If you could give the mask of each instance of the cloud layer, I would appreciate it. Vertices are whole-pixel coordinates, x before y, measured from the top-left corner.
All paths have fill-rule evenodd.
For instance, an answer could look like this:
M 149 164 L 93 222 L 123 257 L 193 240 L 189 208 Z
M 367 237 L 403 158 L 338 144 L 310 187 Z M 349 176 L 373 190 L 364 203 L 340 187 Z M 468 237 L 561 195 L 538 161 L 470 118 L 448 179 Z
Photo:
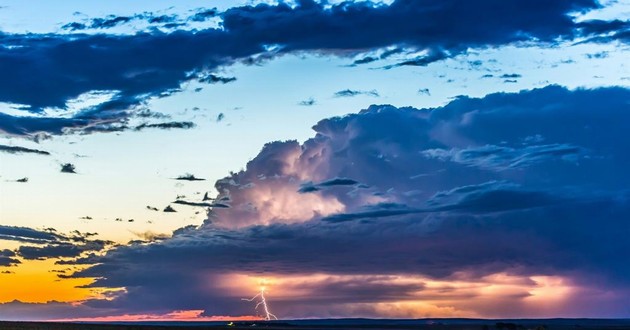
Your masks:
M 67 234 L 59 233 L 54 229 L 50 228 L 39 230 L 23 227 L 0 225 L 0 240 L 15 241 L 25 244 L 13 251 L 9 250 L 0 250 L 0 266 L 8 266 L 21 262 L 15 258 L 20 257 L 25 260 L 31 260 L 35 259 L 42 260 L 46 259 L 73 258 L 79 257 L 85 252 L 98 252 L 115 243 L 110 241 L 97 239 L 92 236 L 98 235 L 95 233 L 84 233 L 76 230 Z
M 366 55 L 354 64 L 368 63 L 395 55 L 416 54 L 390 67 L 427 64 L 464 53 L 468 50 L 519 43 L 554 45 L 561 40 L 588 38 L 598 42 L 625 40 L 622 35 L 627 32 L 627 23 L 619 21 L 589 21 L 576 23 L 569 14 L 600 8 L 596 0 L 574 0 L 511 2 L 488 0 L 469 2 L 396 0 L 390 5 L 376 5 L 370 2 L 345 2 L 329 5 L 309 0 L 301 0 L 294 6 L 284 4 L 233 7 L 219 14 L 216 10 L 200 11 L 198 21 L 214 16 L 221 21 L 220 27 L 197 30 L 178 30 L 163 32 L 157 29 L 130 35 L 98 34 L 0 34 L 0 71 L 4 72 L 0 84 L 0 100 L 26 116 L 1 114 L 0 131 L 10 135 L 62 134 L 69 131 L 101 132 L 116 131 L 143 108 L 144 101 L 153 97 L 164 97 L 180 90 L 182 83 L 192 80 L 208 83 L 226 83 L 235 80 L 211 74 L 219 68 L 237 62 L 252 64 L 287 53 L 308 52 L 348 57 Z M 50 116 L 57 110 L 67 108 L 69 102 L 89 94 L 109 92 L 110 98 L 66 117 Z M 99 29 L 130 22 L 139 17 L 112 17 L 94 20 L 82 25 Z M 156 24 L 173 19 L 168 17 L 157 18 L 150 15 L 141 19 L 157 19 Z M 69 29 L 78 29 L 79 25 L 69 25 Z
M 174 231 L 173 237 L 148 244 L 141 243 L 113 248 L 105 256 L 75 259 L 74 263 L 99 263 L 71 276 L 97 278 L 92 287 L 127 289 L 111 301 L 90 300 L 80 307 L 117 313 L 167 313 L 173 310 L 205 310 L 205 315 L 251 315 L 252 307 L 239 299 L 254 295 L 262 280 L 266 278 L 274 313 L 284 317 L 333 316 L 409 317 L 440 316 L 525 317 L 567 316 L 624 317 L 630 291 L 629 244 L 625 238 L 630 230 L 630 178 L 625 173 L 630 153 L 623 143 L 628 137 L 625 123 L 630 123 L 630 90 L 618 88 L 568 90 L 557 85 L 535 90 L 492 94 L 480 99 L 461 97 L 442 107 L 431 109 L 398 108 L 388 105 L 375 105 L 356 114 L 322 120 L 313 127 L 317 135 L 302 144 L 292 141 L 270 143 L 243 169 L 215 183 L 219 194 L 206 222 L 199 227 L 191 226 Z

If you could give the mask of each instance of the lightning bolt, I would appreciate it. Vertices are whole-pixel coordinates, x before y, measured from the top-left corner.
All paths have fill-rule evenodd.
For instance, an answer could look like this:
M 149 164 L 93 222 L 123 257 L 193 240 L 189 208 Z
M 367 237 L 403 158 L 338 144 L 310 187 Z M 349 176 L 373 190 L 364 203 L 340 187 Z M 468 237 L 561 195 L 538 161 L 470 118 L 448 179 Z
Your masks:
M 261 300 L 256 304 L 255 309 L 256 311 L 261 305 L 263 308 L 263 310 L 265 314 L 265 320 L 269 321 L 273 319 L 278 320 L 278 318 L 273 314 L 269 311 L 269 308 L 264 294 L 265 292 L 265 288 L 266 287 L 262 286 L 259 293 L 253 297 L 249 299 L 245 298 L 241 298 L 241 300 L 252 302 L 258 298 Z

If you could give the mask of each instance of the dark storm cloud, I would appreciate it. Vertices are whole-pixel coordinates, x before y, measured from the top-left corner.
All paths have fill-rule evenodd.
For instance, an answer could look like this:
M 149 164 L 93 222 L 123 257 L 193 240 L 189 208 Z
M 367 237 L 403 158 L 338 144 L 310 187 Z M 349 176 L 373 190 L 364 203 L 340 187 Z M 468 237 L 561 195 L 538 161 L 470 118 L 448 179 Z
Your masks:
M 0 239 L 7 240 L 12 240 L 26 242 L 43 243 L 60 240 L 63 237 L 50 231 L 41 231 L 25 227 L 21 227 L 9 226 L 0 225 Z
M 38 230 L 26 227 L 8 226 L 0 225 L 0 235 L 2 235 L 4 240 L 8 237 L 14 237 L 20 239 L 31 239 L 36 240 L 42 243 L 53 242 L 58 242 L 71 240 L 76 237 L 87 237 L 94 236 L 94 233 L 83 233 L 76 231 L 70 232 L 71 235 L 59 234 L 54 228 L 49 228 L 42 230 Z
M 217 272 L 225 271 L 306 273 L 323 272 L 358 274 L 367 273 L 396 273 L 419 272 L 443 278 L 458 270 L 496 260 L 508 268 L 512 261 L 508 259 L 508 254 L 521 261 L 552 263 L 557 270 L 579 267 L 581 256 L 571 251 L 579 242 L 571 238 L 567 247 L 567 237 L 554 237 L 564 232 L 576 233 L 587 229 L 588 225 L 571 218 L 548 223 L 553 213 L 566 216 L 589 210 L 590 214 L 597 213 L 595 207 L 607 206 L 616 219 L 605 222 L 609 224 L 617 222 L 629 209 L 623 205 L 627 200 L 627 195 L 620 201 L 608 200 L 572 203 L 566 208 L 529 208 L 525 211 L 471 217 L 467 215 L 446 213 L 429 218 L 398 218 L 385 222 L 364 222 L 359 227 L 348 224 L 325 224 L 316 222 L 288 225 L 257 226 L 236 231 L 216 228 L 203 230 L 175 237 L 160 244 L 140 248 L 123 247 L 100 259 L 105 264 L 81 273 L 87 276 L 98 276 L 99 270 L 117 265 L 123 271 L 136 260 L 146 264 L 158 262 L 155 266 L 188 269 L 205 258 L 204 266 Z M 522 239 L 529 240 L 560 248 L 557 255 L 545 256 L 543 251 L 528 246 Z M 118 276 L 108 276 L 99 283 L 114 286 L 123 284 Z M 517 233 L 519 229 L 532 228 L 532 226 L 542 230 L 541 236 Z M 462 241 L 452 243 L 449 238 L 456 230 L 461 230 Z M 610 263 L 611 257 L 604 260 L 591 260 L 594 264 L 582 266 L 588 267 Z M 558 221 L 565 225 L 576 224 L 579 228 L 557 228 Z M 491 252 L 493 243 L 512 251 L 500 250 Z M 437 221 L 436 228 L 425 227 L 428 220 Z M 607 247 L 596 247 L 597 254 L 604 253 Z M 578 251 L 585 251 L 594 247 L 582 246 Z M 541 215 L 543 219 L 526 218 L 534 215 Z M 518 241 L 505 241 L 510 238 L 520 237 Z M 436 250 L 435 246 L 441 246 L 445 251 Z M 566 253 L 566 261 L 558 258 Z M 412 244 L 405 249 L 399 248 L 406 244 Z M 180 255 L 187 255 L 186 260 L 181 260 Z M 622 267 L 620 261 L 616 261 L 616 267 Z M 256 254 L 256 258 L 247 257 L 252 253 Z M 471 246 L 471 250 L 465 251 L 465 246 Z M 394 249 L 401 254 L 391 254 Z M 370 258 L 359 258 L 368 254 Z M 605 234 L 613 234 L 612 229 Z M 581 238 L 588 233 L 580 233 Z M 488 244 L 480 244 L 487 239 Z M 327 255 L 319 259 L 317 255 Z
M 105 248 L 108 242 L 97 240 L 93 241 L 90 241 L 83 244 L 71 244 L 69 243 L 51 244 L 43 246 L 22 246 L 18 248 L 18 254 L 25 259 L 30 260 L 35 260 L 33 259 L 41 260 L 51 258 L 70 258 L 77 257 L 87 251 L 99 251 Z
M 517 2 L 502 2 L 486 1 L 466 2 L 446 1 L 436 2 L 396 1 L 389 6 L 375 6 L 367 2 L 352 3 L 348 2 L 333 6 L 327 10 L 314 1 L 299 1 L 299 6 L 292 8 L 284 3 L 274 6 L 263 5 L 230 8 L 222 15 L 226 30 L 241 35 L 267 36 L 268 44 L 280 44 L 295 49 L 367 49 L 399 44 L 408 44 L 426 49 L 434 49 L 433 53 L 460 52 L 464 45 L 475 47 L 483 45 L 509 42 L 534 36 L 549 41 L 558 36 L 571 33 L 575 24 L 565 15 L 568 11 L 598 7 L 594 1 L 559 1 L 550 6 L 547 2 L 539 1 L 529 2 L 527 6 Z M 484 21 L 471 16 L 471 12 L 484 13 Z M 287 34 L 286 31 L 295 31 L 295 27 L 303 27 L 300 33 Z M 553 17 L 555 21 L 551 23 L 544 19 Z M 517 31 L 525 33 L 518 37 Z M 546 22 L 543 26 L 538 22 Z
M 388 47 L 395 47 L 384 52 L 382 56 L 405 51 L 423 54 L 389 67 L 424 65 L 461 54 L 472 48 L 494 47 L 524 41 L 552 44 L 560 38 L 571 39 L 589 32 L 593 36 L 603 28 L 596 24 L 577 23 L 567 14 L 574 11 L 584 11 L 600 7 L 596 0 L 520 1 L 424 1 L 398 0 L 389 5 L 375 5 L 369 2 L 345 2 L 329 6 L 309 0 L 302 0 L 295 6 L 284 4 L 234 7 L 216 15 L 222 19 L 221 28 L 183 31 L 161 32 L 154 30 L 133 35 L 81 34 L 0 34 L 0 71 L 4 73 L 0 83 L 0 101 L 21 105 L 24 112 L 41 113 L 46 108 L 65 108 L 69 100 L 89 92 L 100 91 L 117 92 L 111 100 L 94 106 L 68 118 L 22 117 L 3 114 L 0 118 L 1 130 L 10 135 L 31 136 L 36 133 L 61 134 L 68 129 L 83 129 L 99 124 L 124 123 L 147 98 L 165 96 L 178 91 L 183 82 L 206 78 L 220 67 L 237 62 L 256 64 L 279 55 L 300 51 L 342 56 L 354 56 Z M 125 21 L 126 17 L 111 17 L 98 22 L 97 26 L 108 26 Z M 471 12 L 482 13 L 482 17 L 474 16 Z M 278 45 L 272 51 L 268 45 Z
M 31 112 L 37 112 L 44 107 L 64 107 L 67 100 L 83 93 L 95 90 L 118 90 L 122 92 L 112 100 L 85 110 L 71 118 L 48 118 L 3 116 L 3 130 L 10 134 L 21 135 L 43 132 L 60 135 L 67 128 L 87 127 L 99 123 L 112 123 L 119 122 L 129 116 L 128 110 L 139 104 L 147 96 L 158 96 L 163 93 L 178 88 L 180 82 L 190 79 L 186 74 L 202 63 L 211 65 L 213 61 L 204 62 L 197 56 L 185 56 L 180 60 L 176 60 L 179 51 L 167 54 L 163 51 L 172 47 L 163 47 L 164 43 L 168 44 L 181 42 L 188 43 L 194 40 L 203 40 L 204 36 L 183 32 L 169 34 L 141 34 L 133 36 L 114 36 L 100 35 L 18 37 L 5 35 L 0 36 L 8 43 L 23 47 L 12 48 L 22 50 L 15 53 L 5 48 L 0 52 L 2 70 L 6 75 L 0 82 L 2 86 L 11 89 L 0 95 L 0 100 L 30 105 Z M 217 31 L 206 31 L 206 37 L 212 38 L 221 34 Z M 33 76 L 33 81 L 27 82 L 27 76 Z M 37 89 L 38 93 L 27 92 L 31 89 Z M 42 64 L 47 68 L 39 68 Z M 215 48 L 221 54 L 220 48 Z M 44 62 L 39 60 L 46 57 Z
M 85 255 L 85 256 L 77 258 L 71 259 L 64 259 L 55 261 L 56 266 L 57 265 L 89 265 L 97 263 L 100 257 L 93 253 L 89 253 Z
M 17 146 L 14 146 L 0 145 L 0 152 L 2 152 L 14 154 L 19 154 L 26 153 L 44 155 L 50 155 L 50 153 L 46 151 Z
M 39 133 L 52 134 L 54 135 L 63 134 L 66 129 L 79 128 L 90 126 L 92 123 L 86 120 L 75 118 L 51 118 L 27 116 L 14 116 L 2 113 L 0 113 L 0 130 L 6 134 L 20 136 L 31 136 L 36 135 Z M 1 79 L 0 84 L 2 84 Z
M 283 276 L 314 274 L 356 276 L 350 281 L 330 278 L 311 285 L 328 293 L 327 298 L 313 304 L 277 297 L 274 313 L 299 317 L 327 304 L 326 300 L 344 302 L 369 301 L 368 295 L 352 294 L 352 282 L 370 284 L 360 276 L 414 275 L 446 280 L 465 274 L 480 281 L 489 274 L 508 273 L 517 276 L 562 276 L 585 288 L 628 292 L 630 271 L 626 261 L 630 256 L 630 243 L 626 238 L 630 225 L 630 181 L 625 164 L 630 161 L 630 150 L 620 142 L 628 139 L 630 90 L 620 88 L 582 89 L 572 90 L 551 86 L 531 91 L 492 94 L 482 98 L 461 97 L 444 106 L 432 109 L 397 108 L 385 105 L 371 107 L 356 114 L 322 120 L 314 128 L 317 135 L 301 144 L 294 141 L 270 143 L 243 169 L 217 182 L 218 200 L 229 199 L 231 208 L 211 210 L 208 220 L 200 227 L 189 227 L 174 232 L 172 238 L 149 244 L 118 247 L 90 261 L 98 264 L 71 276 L 97 278 L 91 287 L 127 287 L 128 293 L 109 302 L 90 301 L 87 306 L 138 312 L 169 309 L 205 309 L 207 314 L 246 313 L 252 307 L 236 304 L 233 296 L 218 286 L 208 290 L 211 277 L 232 273 Z M 621 315 L 629 302 L 626 295 L 583 304 L 588 312 Z M 361 182 L 362 189 L 324 189 L 303 195 L 297 191 L 304 181 L 339 183 Z M 424 289 L 421 282 L 414 287 L 394 286 L 372 287 L 376 295 L 402 297 Z M 424 150 L 474 150 L 465 162 L 425 156 Z M 527 294 L 509 297 L 509 305 L 518 305 Z M 312 212 L 317 206 L 338 204 L 343 207 Z M 520 166 L 509 166 L 518 159 L 527 159 Z
M 606 43 L 614 41 L 619 41 L 625 43 L 630 42 L 630 21 L 626 20 L 624 21 L 616 19 L 618 20 L 607 21 L 603 20 L 589 20 L 578 23 L 577 26 L 580 32 L 587 37 L 589 42 Z
M 584 33 L 588 35 L 595 34 L 604 34 L 608 33 L 621 31 L 626 30 L 630 28 L 630 22 L 616 19 L 612 21 L 596 20 L 589 20 L 581 22 L 578 25 L 579 28 L 583 30 Z
M 255 227 L 236 232 L 218 229 L 207 229 L 148 245 L 121 248 L 98 260 L 101 264 L 74 276 L 101 277 L 93 286 L 115 287 L 126 286 L 130 293 L 112 302 L 91 302 L 88 306 L 110 307 L 125 311 L 148 311 L 169 308 L 204 308 L 208 314 L 235 313 L 246 313 L 251 307 L 230 303 L 234 297 L 228 292 L 206 290 L 210 276 L 224 272 L 285 275 L 319 273 L 346 274 L 419 274 L 447 280 L 456 271 L 470 271 L 479 276 L 509 270 L 524 274 L 574 274 L 578 272 L 592 272 L 609 277 L 612 269 L 625 270 L 625 256 L 610 257 L 607 252 L 610 247 L 597 242 L 585 247 L 584 243 L 591 235 L 591 224 L 582 216 L 578 222 L 575 217 L 584 212 L 591 216 L 611 215 L 614 219 L 608 219 L 603 225 L 610 226 L 619 222 L 630 212 L 623 202 L 606 201 L 602 203 L 572 204 L 565 208 L 531 209 L 524 212 L 478 217 L 449 215 L 427 218 L 399 218 L 384 224 L 380 222 L 364 222 L 359 226 L 342 223 L 327 225 L 312 223 Z M 329 304 L 331 300 L 351 303 L 359 299 L 369 299 L 369 294 L 357 296 L 341 291 L 330 295 L 318 304 Z M 604 235 L 614 240 L 614 251 L 627 251 L 628 245 L 623 242 L 623 235 L 613 230 L 605 230 Z M 276 303 L 274 311 L 287 316 L 288 306 L 279 307 Z M 391 289 L 385 290 L 403 300 L 405 293 Z M 161 299 L 143 299 L 148 296 L 177 298 L 174 302 Z M 619 281 L 626 281 L 618 276 L 614 287 L 620 290 Z M 594 257 L 584 265 L 584 254 Z M 315 286 L 325 288 L 330 282 L 326 281 Z M 303 315 L 307 310 L 288 315 Z M 302 300 L 293 304 L 309 304 Z M 536 228 L 536 234 L 530 233 L 531 228 Z M 597 281 L 598 288 L 605 285 Z M 308 310 L 318 306 L 304 307 Z
M 21 263 L 16 257 L 20 257 L 28 260 L 35 259 L 41 260 L 51 258 L 72 258 L 80 256 L 82 253 L 90 251 L 100 251 L 113 244 L 113 242 L 104 240 L 94 239 L 95 233 L 84 233 L 76 230 L 67 234 L 63 234 L 57 233 L 54 229 L 40 230 L 24 227 L 4 226 L 0 226 L 0 240 L 9 240 L 27 244 L 19 246 L 16 251 L 4 250 L 0 250 L 0 265 L 6 266 Z

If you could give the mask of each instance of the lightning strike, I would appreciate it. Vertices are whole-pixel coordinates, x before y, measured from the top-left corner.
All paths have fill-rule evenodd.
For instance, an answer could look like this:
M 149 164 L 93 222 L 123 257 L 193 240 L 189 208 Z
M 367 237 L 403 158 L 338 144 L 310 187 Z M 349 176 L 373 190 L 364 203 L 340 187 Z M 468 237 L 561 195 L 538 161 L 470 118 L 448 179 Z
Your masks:
M 261 286 L 260 292 L 256 295 L 253 297 L 249 299 L 245 298 L 241 298 L 241 300 L 252 302 L 258 298 L 261 300 L 256 304 L 255 309 L 256 311 L 262 305 L 263 309 L 265 316 L 265 320 L 269 321 L 273 319 L 278 321 L 278 318 L 273 314 L 269 311 L 269 307 L 268 307 L 264 293 L 265 293 L 265 287 Z

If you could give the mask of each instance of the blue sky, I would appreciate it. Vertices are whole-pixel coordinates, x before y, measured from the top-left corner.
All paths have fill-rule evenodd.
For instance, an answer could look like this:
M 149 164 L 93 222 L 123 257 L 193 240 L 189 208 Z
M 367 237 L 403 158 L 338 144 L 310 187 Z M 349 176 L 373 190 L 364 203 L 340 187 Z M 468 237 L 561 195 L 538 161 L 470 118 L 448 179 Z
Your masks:
M 623 124 L 628 122 L 628 23 L 630 4 L 626 1 L 561 0 L 550 4 L 544 1 L 397 1 L 385 2 L 240 2 L 236 1 L 36 2 L 1 1 L 0 104 L 1 209 L 0 264 L 9 266 L 3 276 L 24 288 L 1 296 L 0 318 L 33 319 L 71 319 L 133 315 L 166 319 L 176 310 L 203 317 L 255 317 L 257 312 L 237 298 L 255 294 L 261 281 L 269 281 L 269 296 L 283 317 L 410 317 L 433 316 L 514 317 L 586 316 L 627 317 L 627 268 L 619 263 L 630 247 L 609 242 L 628 230 L 627 176 L 622 165 L 628 158 Z M 33 294 L 27 284 L 37 272 L 50 283 L 88 281 L 88 290 L 70 287 Z M 495 291 L 457 289 L 459 294 L 441 296 L 433 291 L 446 286 L 455 288 L 491 286 Z M 315 298 L 313 304 L 295 304 L 298 282 Z M 569 302 L 586 293 L 601 297 L 572 306 Z M 351 251 L 337 258 L 321 244 Z M 496 239 L 507 253 L 495 253 L 488 242 Z M 74 164 L 76 173 L 61 173 L 62 164 Z M 554 247 L 559 254 L 543 258 L 544 247 Z M 34 232 L 49 233 L 53 227 L 58 236 L 32 237 Z M 581 237 L 583 241 L 557 240 L 563 234 Z M 350 287 L 365 287 L 371 298 L 352 291 Z M 386 252 L 369 250 L 369 243 L 389 248 Z M 203 181 L 175 180 L 190 173 Z M 162 280 L 179 284 L 162 290 Z M 314 234 L 295 239 L 307 227 Z M 474 304 L 456 297 L 475 296 Z M 533 307 L 546 300 L 546 311 Z M 374 268 L 360 261 L 376 259 Z M 238 280 L 248 284 L 243 288 L 233 287 Z M 149 304 L 138 296 L 156 297 Z M 149 268 L 155 279 L 142 275 Z M 169 205 L 178 212 L 162 212 Z M 535 241 L 539 247 L 521 248 Z

